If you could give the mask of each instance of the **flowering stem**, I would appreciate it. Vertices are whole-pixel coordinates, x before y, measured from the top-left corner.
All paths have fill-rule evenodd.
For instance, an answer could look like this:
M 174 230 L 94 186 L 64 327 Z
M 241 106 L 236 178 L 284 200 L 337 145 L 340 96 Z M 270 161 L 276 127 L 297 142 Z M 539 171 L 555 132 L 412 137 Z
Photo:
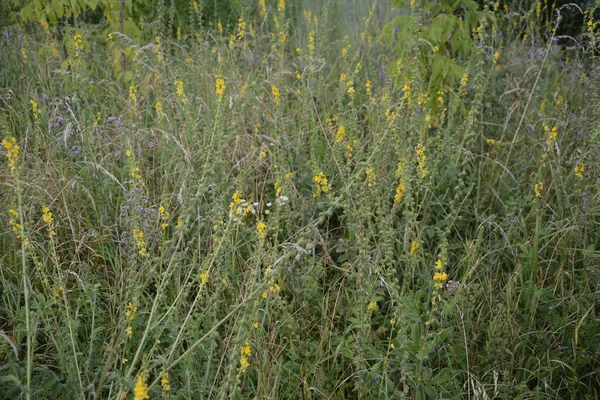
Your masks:
M 26 340 L 27 346 L 26 369 L 26 390 L 25 397 L 27 400 L 31 399 L 31 386 L 32 364 L 32 344 L 30 320 L 29 299 L 29 292 L 28 273 L 26 260 L 26 256 L 25 233 L 21 191 L 19 178 L 15 176 L 17 197 L 18 201 L 18 207 L 20 224 L 21 248 L 22 270 L 23 287 L 25 304 Z

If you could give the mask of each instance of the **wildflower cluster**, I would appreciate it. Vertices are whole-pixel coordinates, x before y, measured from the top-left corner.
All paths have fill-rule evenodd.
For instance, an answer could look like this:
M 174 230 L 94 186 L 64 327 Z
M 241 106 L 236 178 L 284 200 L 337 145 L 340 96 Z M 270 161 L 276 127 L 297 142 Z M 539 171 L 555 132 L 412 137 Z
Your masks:
M 247 369 L 250 365 L 248 359 L 252 354 L 252 350 L 248 340 L 247 340 L 243 346 L 241 346 L 240 353 L 240 371 L 241 373 L 245 373 Z
M 134 85 L 130 85 L 129 90 L 129 98 L 132 103 L 135 103 L 137 99 L 137 89 Z
M 162 371 L 160 375 L 161 375 L 161 384 L 163 391 L 168 392 L 172 389 L 171 388 L 169 380 L 169 373 L 164 371 Z
M 47 225 L 47 233 L 49 237 L 52 237 L 56 235 L 54 227 L 54 221 L 52 213 L 48 207 L 44 206 L 42 209 L 42 219 Z
M 83 53 L 83 38 L 81 34 L 78 33 L 73 36 L 73 39 L 74 57 L 77 58 Z
M 206 272 L 202 272 L 199 276 L 201 281 L 203 285 L 207 284 L 210 278 L 210 275 Z
M 365 170 L 366 178 L 366 184 L 367 188 L 372 189 L 376 187 L 377 181 L 377 177 L 375 173 L 373 166 L 368 165 Z
M 256 230 L 257 235 L 261 244 L 265 242 L 264 241 L 266 237 L 267 228 L 266 224 L 263 220 L 259 220 L 257 223 Z
M 22 225 L 15 219 L 19 218 L 19 213 L 18 211 L 14 209 L 10 209 L 8 213 L 12 216 L 9 219 L 9 225 L 11 228 L 17 239 L 22 240 L 23 240 L 26 245 L 29 243 L 28 239 L 23 237 L 22 234 Z
M 182 80 L 177 80 L 173 83 L 176 87 L 176 94 L 183 104 L 186 104 L 187 102 L 187 98 L 185 97 L 185 93 L 183 85 L 184 85 Z
M 280 104 L 280 92 L 277 86 L 273 85 L 271 87 L 275 103 L 278 105 Z
M 11 175 L 15 176 L 17 171 L 17 166 L 19 154 L 20 147 L 17 143 L 15 137 L 11 137 L 3 140 L 2 144 L 7 153 L 8 162 L 9 168 Z
M 323 172 L 324 171 L 319 171 L 314 175 L 313 179 L 315 186 L 313 195 L 313 199 L 319 197 L 322 193 L 326 193 L 330 191 L 331 190 L 331 186 L 329 183 L 327 178 Z
M 232 49 L 237 41 L 238 42 L 242 41 L 244 37 L 246 28 L 246 23 L 242 15 L 239 19 L 238 21 L 237 30 L 236 34 L 232 34 L 230 37 L 229 46 Z
M 534 191 L 535 195 L 537 198 L 541 198 L 542 197 L 542 193 L 544 189 L 544 185 L 542 181 L 539 182 L 534 184 Z
M 159 208 L 159 212 L 161 221 L 161 229 L 164 230 L 168 227 L 168 222 L 167 222 L 170 216 L 170 214 L 162 204 Z
M 410 255 L 413 256 L 414 256 L 417 251 L 418 250 L 420 246 L 418 242 L 415 240 L 413 240 L 411 244 L 410 251 Z
M 215 79 L 215 91 L 219 102 L 222 102 L 223 97 L 225 89 L 226 88 L 224 79 L 220 76 L 217 75 Z
M 433 278 L 433 282 L 434 292 L 432 298 L 432 305 L 435 306 L 441 299 L 440 291 L 444 286 L 448 278 L 448 274 L 444 270 L 444 266 L 442 260 L 438 259 L 435 264 L 435 268 L 436 272 L 434 274 Z
M 585 170 L 585 166 L 583 162 L 579 161 L 578 161 L 574 169 L 575 175 L 577 178 L 582 179 L 583 179 L 583 174 Z
M 338 143 L 343 142 L 346 136 L 346 133 L 344 125 L 340 125 L 337 131 L 335 140 L 337 144 Z
M 31 101 L 29 101 L 32 107 L 32 112 L 35 122 L 38 119 L 40 114 L 41 114 L 41 110 L 40 110 L 36 101 L 32 99 L 29 100 Z
M 395 175 L 398 180 L 398 184 L 396 190 L 394 198 L 394 203 L 398 203 L 402 200 L 404 193 L 406 189 L 404 175 L 405 161 L 404 159 L 399 162 L 397 167 Z
M 143 377 L 141 375 L 139 376 L 138 376 L 136 384 L 134 390 L 134 400 L 143 400 L 148 399 L 150 398 L 148 394 L 148 387 Z
M 139 229 L 140 228 L 134 227 L 133 232 L 133 236 L 140 256 L 145 257 L 149 256 L 149 254 L 146 247 L 146 243 L 144 237 L 144 232 Z
M 163 108 L 162 103 L 161 101 L 157 101 L 155 104 L 155 109 L 157 117 L 157 121 L 160 123 L 163 117 Z
M 424 145 L 421 143 L 419 143 L 416 148 L 415 152 L 417 156 L 417 171 L 419 178 L 423 179 L 428 173 L 429 172 L 426 166 L 427 157 L 426 157 L 425 153 L 426 149 Z

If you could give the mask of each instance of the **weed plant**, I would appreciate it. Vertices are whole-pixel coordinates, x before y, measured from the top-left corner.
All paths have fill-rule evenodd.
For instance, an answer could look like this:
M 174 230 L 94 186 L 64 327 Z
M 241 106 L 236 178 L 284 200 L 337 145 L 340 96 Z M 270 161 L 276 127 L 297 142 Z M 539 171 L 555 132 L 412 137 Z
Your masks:
M 63 29 L 63 44 L 47 24 L 4 26 L 0 47 L 0 133 L 2 137 L 0 185 L 0 398 L 124 399 L 371 399 L 597 399 L 600 394 L 600 242 L 600 107 L 600 69 L 595 51 L 599 28 L 587 12 L 589 31 L 576 38 L 554 38 L 559 13 L 580 12 L 567 6 L 557 10 L 544 1 L 518 12 L 499 2 L 481 8 L 465 54 L 454 59 L 455 72 L 436 71 L 432 59 L 453 57 L 451 45 L 431 46 L 431 10 L 415 0 L 401 9 L 365 0 L 296 2 L 258 0 L 244 5 L 231 26 L 203 19 L 202 2 L 188 2 L 190 24 L 179 30 L 171 9 L 159 3 L 156 19 L 142 25 L 143 39 L 138 41 L 73 18 Z M 411 17 L 417 30 L 388 23 L 396 16 Z

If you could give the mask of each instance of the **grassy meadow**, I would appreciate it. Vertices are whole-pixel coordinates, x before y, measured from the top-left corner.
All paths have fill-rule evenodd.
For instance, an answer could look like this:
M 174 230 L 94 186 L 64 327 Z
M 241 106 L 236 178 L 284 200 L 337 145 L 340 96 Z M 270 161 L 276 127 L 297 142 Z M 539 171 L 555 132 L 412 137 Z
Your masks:
M 134 30 L 120 32 L 80 14 L 56 23 L 14 21 L 0 29 L 0 398 L 49 399 L 594 399 L 600 398 L 600 68 L 597 49 L 600 27 L 590 10 L 540 3 L 474 3 L 463 0 L 453 12 L 440 11 L 435 2 L 367 0 L 243 1 L 224 18 L 216 15 L 217 2 L 155 2 L 152 18 L 139 19 Z M 560 34 L 560 18 L 570 15 L 583 17 L 585 32 L 575 37 Z

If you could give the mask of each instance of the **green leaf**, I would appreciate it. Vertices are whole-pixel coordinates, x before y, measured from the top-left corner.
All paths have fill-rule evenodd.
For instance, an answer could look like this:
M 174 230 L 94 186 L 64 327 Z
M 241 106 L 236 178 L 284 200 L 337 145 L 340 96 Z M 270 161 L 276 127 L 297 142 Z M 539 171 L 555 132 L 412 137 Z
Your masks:
M 55 1 L 52 5 L 53 10 L 57 18 L 60 19 L 63 17 L 64 13 L 64 3 L 61 1 Z

